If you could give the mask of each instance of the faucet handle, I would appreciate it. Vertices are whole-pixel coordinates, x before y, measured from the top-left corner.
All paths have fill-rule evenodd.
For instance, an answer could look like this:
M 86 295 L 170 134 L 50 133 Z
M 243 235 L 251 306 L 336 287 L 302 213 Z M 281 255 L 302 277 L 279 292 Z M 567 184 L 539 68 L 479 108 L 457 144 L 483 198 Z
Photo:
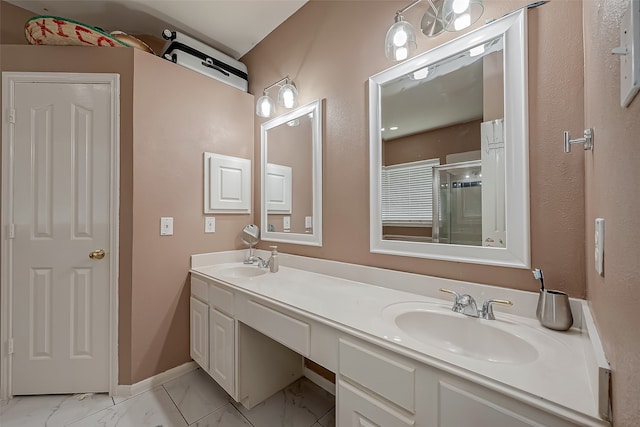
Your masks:
M 454 291 L 447 289 L 443 288 L 439 288 L 440 292 L 446 293 L 449 294 L 454 295 L 455 299 L 455 303 L 456 301 L 457 303 L 461 296 L 460 294 Z
M 496 320 L 493 312 L 493 304 L 498 304 L 510 306 L 514 304 L 510 300 L 495 299 L 489 299 L 484 302 L 481 313 L 481 318 L 489 320 Z

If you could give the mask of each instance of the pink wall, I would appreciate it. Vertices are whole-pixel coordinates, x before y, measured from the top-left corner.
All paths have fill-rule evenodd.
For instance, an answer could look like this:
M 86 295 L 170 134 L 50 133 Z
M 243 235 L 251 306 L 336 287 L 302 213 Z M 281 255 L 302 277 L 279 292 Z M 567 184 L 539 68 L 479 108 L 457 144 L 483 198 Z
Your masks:
M 446 164 L 446 155 L 480 150 L 480 128 L 482 120 L 476 120 L 471 122 L 464 123 L 388 140 L 384 140 L 382 150 L 383 164 L 387 166 L 397 164 L 439 158 L 441 164 Z
M 203 193 L 203 152 L 211 152 L 253 160 L 253 96 L 155 56 L 135 50 L 134 87 L 133 216 L 132 328 L 131 357 L 133 383 L 189 361 L 189 282 L 190 254 L 243 248 L 238 236 L 243 226 L 252 222 L 252 214 L 217 214 L 215 234 L 204 234 Z M 162 237 L 158 234 L 160 216 L 174 217 L 174 235 Z
M 290 75 L 297 85 L 302 104 L 318 98 L 325 98 L 323 248 L 281 244 L 280 249 L 284 252 L 528 290 L 536 290 L 538 286 L 529 270 L 484 266 L 369 253 L 369 199 L 367 78 L 393 65 L 384 56 L 384 38 L 396 10 L 405 3 L 396 1 L 326 1 L 312 0 L 263 40 L 243 58 L 251 73 L 250 90 L 255 94 L 284 75 Z M 579 156 L 562 156 L 562 130 L 583 127 L 583 59 L 581 3 L 571 0 L 555 0 L 529 12 L 529 83 L 532 252 L 532 266 L 543 268 L 549 286 L 562 289 L 577 297 L 585 297 L 584 210 L 583 159 Z M 472 28 L 477 28 L 487 19 L 500 17 L 509 11 L 525 5 L 530 1 L 486 0 L 484 16 Z M 435 38 L 418 37 L 418 51 L 422 52 L 460 35 L 445 33 Z M 425 6 L 415 6 L 404 15 L 406 19 L 418 26 Z M 254 137 L 259 141 L 259 127 L 261 120 L 257 118 Z
M 27 44 L 27 43 L 24 33 L 24 26 L 25 22 L 36 14 L 4 1 L 0 1 L 0 44 Z
M 204 234 L 203 194 L 203 152 L 209 151 L 253 160 L 253 96 L 139 50 L 85 47 L 27 46 L 3 45 L 1 70 L 8 71 L 110 72 L 121 75 L 121 154 L 119 292 L 119 384 L 132 384 L 189 361 L 189 288 L 188 283 L 189 255 L 196 253 L 237 249 L 243 247 L 237 235 L 243 226 L 253 221 L 253 215 L 216 215 L 216 234 Z M 174 237 L 159 237 L 159 220 L 161 216 L 174 216 Z
M 640 167 L 640 96 L 627 108 L 620 107 L 619 82 L 619 57 L 610 54 L 611 48 L 619 45 L 619 22 L 629 2 L 620 0 L 585 1 L 583 5 L 585 44 L 585 127 L 593 127 L 595 136 L 594 151 L 583 154 L 578 151 L 571 155 L 585 158 L 586 208 L 586 253 L 587 293 L 612 369 L 614 423 L 615 427 L 636 427 L 640 422 L 640 319 L 640 199 L 638 171 Z M 605 275 L 599 277 L 594 266 L 594 218 L 605 218 Z M 572 131 L 577 134 L 581 129 L 577 128 Z

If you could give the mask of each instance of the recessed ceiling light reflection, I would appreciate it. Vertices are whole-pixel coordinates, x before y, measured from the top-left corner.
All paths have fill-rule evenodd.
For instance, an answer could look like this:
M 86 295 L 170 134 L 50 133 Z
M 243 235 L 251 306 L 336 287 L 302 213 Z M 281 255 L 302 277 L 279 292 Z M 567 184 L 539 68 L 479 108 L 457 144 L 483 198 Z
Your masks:
M 482 54 L 483 52 L 484 54 L 485 49 L 484 45 L 480 45 L 470 49 L 469 53 L 471 57 L 474 57 Z
M 415 80 L 419 80 L 424 79 L 428 76 L 429 72 L 429 67 L 425 67 L 417 71 L 412 74 L 412 79 Z

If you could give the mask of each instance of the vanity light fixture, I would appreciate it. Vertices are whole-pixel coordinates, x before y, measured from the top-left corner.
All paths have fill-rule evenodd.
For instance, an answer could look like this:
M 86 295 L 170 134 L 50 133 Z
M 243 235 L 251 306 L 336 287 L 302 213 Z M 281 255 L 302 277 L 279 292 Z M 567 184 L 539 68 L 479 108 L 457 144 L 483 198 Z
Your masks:
M 417 48 L 416 37 L 415 31 L 413 27 L 409 22 L 405 21 L 402 14 L 421 1 L 419 0 L 414 0 L 412 3 L 396 12 L 394 24 L 388 29 L 385 39 L 385 53 L 387 58 L 394 61 L 401 61 L 408 58 Z
M 477 21 L 484 11 L 482 0 L 425 0 L 430 4 L 421 20 L 421 30 L 424 35 L 431 37 L 438 35 L 443 31 L 459 31 L 468 27 Z M 401 61 L 406 59 L 417 49 L 416 36 L 413 26 L 405 20 L 402 14 L 422 0 L 414 0 L 413 2 L 396 12 L 395 22 L 388 30 L 385 40 L 385 53 L 387 58 L 394 61 Z
M 480 17 L 484 10 L 482 0 L 446 0 L 443 5 L 443 19 L 445 31 L 460 31 L 475 23 Z
M 256 112 L 257 116 L 267 118 L 272 116 L 275 111 L 276 105 L 272 98 L 268 96 L 268 91 L 276 86 L 280 88 L 278 94 L 277 100 L 280 105 L 288 109 L 294 108 L 297 104 L 298 92 L 292 80 L 287 76 L 264 88 L 262 96 L 258 100 L 256 104 Z

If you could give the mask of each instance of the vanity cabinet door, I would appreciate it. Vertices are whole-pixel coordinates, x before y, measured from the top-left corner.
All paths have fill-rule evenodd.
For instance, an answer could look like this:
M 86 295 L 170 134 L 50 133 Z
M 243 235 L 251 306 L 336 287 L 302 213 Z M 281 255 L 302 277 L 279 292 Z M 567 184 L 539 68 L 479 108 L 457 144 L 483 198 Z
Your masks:
M 485 389 L 478 385 L 459 380 L 453 380 L 447 377 L 442 377 L 438 382 L 438 396 L 439 400 L 437 413 L 438 427 L 482 426 L 501 427 L 541 427 L 545 426 L 564 427 L 578 427 L 578 425 L 568 421 L 560 419 L 554 416 L 512 399 L 507 396 Z
M 206 304 L 191 296 L 190 301 L 190 355 L 193 360 L 205 370 L 209 370 L 209 309 Z
M 235 340 L 234 336 L 235 330 L 234 323 L 234 319 L 228 316 L 214 308 L 210 308 L 209 325 L 209 331 L 210 335 L 209 340 L 210 368 L 208 371 L 212 378 L 227 391 L 230 395 L 234 396 L 235 384 Z
M 415 426 L 416 424 L 413 419 L 402 414 L 384 403 L 372 395 L 342 380 L 338 380 L 337 411 L 337 425 L 341 427 L 400 427 Z

